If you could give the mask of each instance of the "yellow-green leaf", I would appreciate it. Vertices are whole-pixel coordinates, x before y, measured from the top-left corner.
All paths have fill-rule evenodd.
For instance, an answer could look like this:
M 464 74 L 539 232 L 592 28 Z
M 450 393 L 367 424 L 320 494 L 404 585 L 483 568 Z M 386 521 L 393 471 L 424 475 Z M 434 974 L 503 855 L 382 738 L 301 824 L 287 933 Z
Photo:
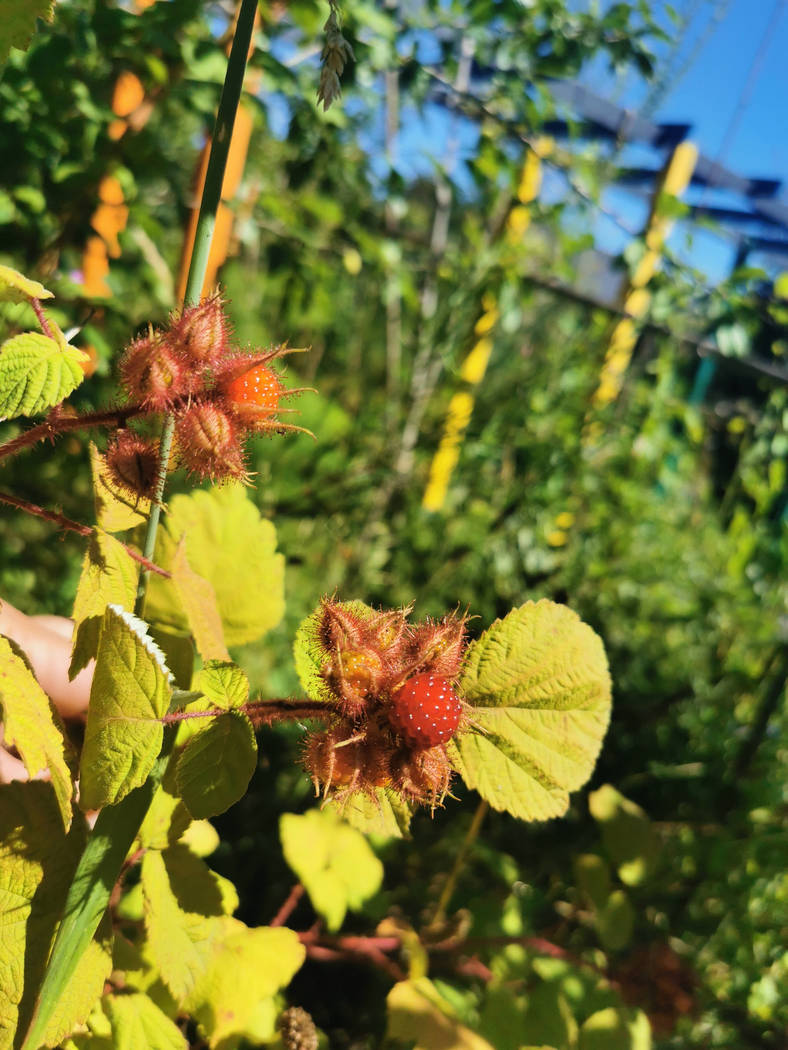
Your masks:
M 247 716 L 239 712 L 228 712 L 211 720 L 208 726 L 189 740 L 179 758 L 176 769 L 177 789 L 194 818 L 203 818 L 218 815 L 226 810 L 244 795 L 257 763 L 257 746 L 253 727 Z
M 0 981 L 0 1050 L 10 1050 L 18 1027 L 26 1029 L 70 882 L 85 840 L 84 822 L 80 819 L 74 822 L 68 836 L 64 831 L 62 815 L 51 783 L 32 781 L 0 786 Z M 73 1024 L 84 1018 L 73 1018 Z
M 94 529 L 84 559 L 73 610 L 75 626 L 71 664 L 68 675 L 73 679 L 96 655 L 102 619 L 107 605 L 113 604 L 129 610 L 133 609 L 136 593 L 139 567 L 119 541 L 101 529 Z
M 191 817 L 183 801 L 169 793 L 164 787 L 160 786 L 156 792 L 137 836 L 140 848 L 162 850 L 178 842 L 181 838 L 191 822 Z
M 143 856 L 142 873 L 145 923 L 151 956 L 165 983 L 179 1004 L 190 994 L 199 978 L 210 965 L 217 945 L 228 932 L 236 929 L 228 915 L 237 905 L 237 896 L 227 880 L 222 880 L 182 845 L 160 852 L 150 850 Z
M 185 537 L 182 537 L 176 548 L 171 566 L 172 582 L 182 606 L 198 652 L 204 660 L 229 661 L 229 656 L 225 643 L 222 623 L 213 587 L 209 581 L 193 571 L 186 556 Z
M 218 848 L 220 841 L 218 833 L 210 822 L 206 820 L 197 820 L 192 822 L 182 835 L 180 841 L 186 845 L 197 857 L 205 857 L 210 855 Z
M 610 894 L 611 888 L 611 881 L 609 868 L 606 862 L 596 854 L 580 854 L 575 857 L 573 863 L 575 875 L 579 888 L 584 892 L 594 907 L 598 909 L 604 907 Z
M 105 457 L 92 441 L 90 447 L 90 457 L 96 517 L 99 526 L 108 532 L 113 533 L 124 531 L 135 527 L 146 521 L 150 510 L 150 500 L 140 496 L 135 497 L 116 485 L 110 474 Z
M 248 678 L 241 668 L 229 662 L 211 661 L 205 665 L 195 677 L 194 689 L 203 693 L 210 705 L 228 711 L 238 708 L 247 702 L 249 691 Z
M 651 875 L 657 865 L 660 850 L 659 841 L 645 812 L 636 804 L 627 799 L 611 785 L 605 784 L 589 795 L 589 808 L 592 815 L 601 826 L 602 838 L 607 851 L 617 868 L 619 876 L 624 883 L 631 886 L 639 885 Z
M 146 994 L 135 993 L 104 997 L 102 1004 L 103 1010 L 111 1025 L 112 1033 L 112 1047 L 116 1050 L 188 1050 L 188 1042 L 178 1027 Z
M 259 1041 L 270 1026 L 270 1009 L 267 1002 L 276 992 L 287 986 L 304 961 L 305 949 L 294 931 L 282 927 L 249 929 L 236 920 L 226 920 L 234 929 L 214 950 L 210 966 L 204 973 L 186 1003 L 212 1048 L 220 1047 L 224 1042 L 243 1037 L 252 1042 Z
M 523 1041 L 537 1045 L 544 1044 L 560 1047 L 575 1047 L 577 1038 L 578 1026 L 570 1008 L 558 984 L 554 982 L 539 984 L 529 995 L 522 1031 Z
M 55 721 L 55 713 L 49 698 L 43 691 L 19 651 L 14 648 L 5 637 L 0 636 L 0 696 L 6 744 L 16 748 L 30 777 L 34 778 L 44 770 L 49 770 L 52 784 L 66 831 L 71 826 L 74 787 L 67 759 L 70 750 L 62 731 Z
M 170 694 L 167 670 L 161 653 L 147 635 L 144 624 L 117 606 L 106 608 L 102 622 L 81 761 L 80 803 L 86 810 L 118 802 L 134 788 L 144 783 L 161 749 L 163 730 L 162 718 L 167 712 Z
M 213 588 L 224 630 L 224 642 L 228 645 L 242 644 L 255 640 L 279 622 L 284 612 L 284 559 L 276 550 L 276 533 L 272 523 L 263 518 L 241 485 L 230 485 L 173 497 L 170 505 L 165 529 L 161 530 L 154 561 L 167 569 L 173 565 L 178 543 L 185 536 L 185 552 L 192 570 L 208 581 Z M 148 619 L 184 629 L 188 624 L 175 587 L 168 581 L 154 576 L 150 582 L 146 612 Z
M 8 266 L 0 265 L 0 302 L 24 302 L 34 298 L 45 299 L 53 298 L 54 294 L 37 281 L 26 277 L 18 271 Z M 41 14 L 35 7 L 35 3 L 21 3 L 17 0 L 0 0 L 0 57 L 0 61 L 4 60 L 8 44 L 4 52 L 4 39 L 13 34 L 14 18 L 30 23 L 27 39 L 32 35 L 36 17 L 46 18 L 48 14 Z M 40 11 L 49 12 L 49 19 L 54 5 L 53 0 L 38 0 Z M 22 47 L 26 46 L 26 42 L 18 43 L 10 39 L 11 46 Z
M 449 1005 L 440 995 L 435 986 L 427 977 L 396 983 L 387 996 L 387 1038 L 414 1042 L 413 1050 L 480 1050 L 494 1050 L 490 1043 L 454 1018 Z
M 39 413 L 60 403 L 77 387 L 85 376 L 79 363 L 87 359 L 81 350 L 68 345 L 62 348 L 57 341 L 37 332 L 28 332 L 13 337 L 0 346 L 0 420 Z
M 341 801 L 329 800 L 324 808 L 328 811 L 334 810 L 352 826 L 366 835 L 377 835 L 387 838 L 402 838 L 408 835 L 412 814 L 412 807 L 395 792 L 380 788 L 375 788 L 373 796 L 363 792 L 355 792 L 348 798 Z
M 342 821 L 330 810 L 311 810 L 302 815 L 284 814 L 280 819 L 280 834 L 285 858 L 305 887 L 316 911 L 324 917 L 329 931 L 340 929 L 348 908 L 357 909 L 380 888 L 384 869 L 361 833 Z
M 610 950 L 619 950 L 623 948 L 630 942 L 633 932 L 635 916 L 634 909 L 625 891 L 618 889 L 612 891 L 604 905 L 597 910 L 595 917 L 600 940 L 603 946 Z
M 610 717 L 611 685 L 604 649 L 598 636 L 569 608 L 546 600 L 528 603 L 496 622 L 468 649 L 458 691 L 470 706 L 471 727 L 448 744 L 449 758 L 468 786 L 476 789 L 493 807 L 525 820 L 543 820 L 566 813 L 569 792 L 583 786 L 593 770 Z
M 578 1050 L 651 1050 L 651 1028 L 647 1017 L 642 1011 L 634 1009 L 608 1007 L 591 1014 L 580 1028 Z

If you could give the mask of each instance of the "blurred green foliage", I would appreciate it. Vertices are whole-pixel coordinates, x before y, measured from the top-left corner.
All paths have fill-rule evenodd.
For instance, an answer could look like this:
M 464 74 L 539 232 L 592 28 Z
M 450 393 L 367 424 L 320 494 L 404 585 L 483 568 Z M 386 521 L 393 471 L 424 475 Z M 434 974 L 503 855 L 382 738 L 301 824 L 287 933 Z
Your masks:
M 697 360 L 682 340 L 739 324 L 756 344 L 765 327 L 759 272 L 740 273 L 716 290 L 671 260 L 656 280 L 651 329 L 641 340 L 621 398 L 599 416 L 603 436 L 590 446 L 582 434 L 613 320 L 606 310 L 544 288 L 545 278 L 570 283 L 584 249 L 608 161 L 580 141 L 551 161 L 567 189 L 556 203 L 537 203 L 523 244 L 500 236 L 522 165 L 524 145 L 554 113 L 545 76 L 571 76 L 593 59 L 650 73 L 659 32 L 646 4 L 610 4 L 602 15 L 579 12 L 563 1 L 426 4 L 407 12 L 359 0 L 344 11 L 344 30 L 356 52 L 342 104 L 317 115 L 315 58 L 298 61 L 300 48 L 315 51 L 326 12 L 318 3 L 266 6 L 255 53 L 255 132 L 236 209 L 235 253 L 221 274 L 241 343 L 311 346 L 311 354 L 291 358 L 288 383 L 319 388 L 299 400 L 300 423 L 318 436 L 258 439 L 250 453 L 256 501 L 276 525 L 286 560 L 286 620 L 260 644 L 235 651 L 257 690 L 274 697 L 297 691 L 290 650 L 295 627 L 325 592 L 387 606 L 415 602 L 418 617 L 468 606 L 479 630 L 525 599 L 546 596 L 570 604 L 606 641 L 615 688 L 614 718 L 592 788 L 611 783 L 642 810 L 654 863 L 633 883 L 581 792 L 565 821 L 526 827 L 492 813 L 460 877 L 450 910 L 467 916 L 475 938 L 507 936 L 521 943 L 477 947 L 493 977 L 461 976 L 436 953 L 431 975 L 460 1018 L 502 1050 L 528 1043 L 580 1047 L 640 1044 L 638 1014 L 623 1012 L 622 1000 L 647 1012 L 659 1047 L 781 1047 L 788 1018 L 785 750 L 785 509 L 788 400 L 785 388 L 719 370 L 703 406 L 688 404 Z M 26 55 L 13 51 L 0 84 L 0 259 L 53 288 L 60 327 L 88 323 L 79 339 L 99 349 L 99 372 L 72 399 L 78 409 L 105 405 L 115 396 L 112 365 L 133 331 L 177 305 L 163 272 L 176 272 L 197 152 L 216 104 L 222 69 L 215 46 L 227 13 L 191 2 L 155 4 L 138 16 L 105 0 L 64 0 Z M 268 922 L 288 893 L 292 878 L 274 841 L 278 815 L 312 806 L 311 789 L 295 763 L 302 734 L 296 727 L 260 733 L 262 759 L 248 795 L 218 822 L 222 840 L 216 865 L 240 888 L 242 919 Z M 350 923 L 360 930 L 395 907 L 416 926 L 426 917 L 472 818 L 473 799 L 413 822 L 413 841 L 377 845 L 386 869 L 383 888 Z M 5 508 L 0 515 L 0 593 L 28 611 L 70 612 L 83 542 Z M 290 990 L 340 1048 L 380 1046 L 388 981 L 367 969 L 309 962 Z M 499 304 L 492 354 L 443 511 L 427 514 L 420 504 L 449 399 L 466 385 L 458 372 L 487 294 Z M 87 521 L 90 489 L 87 445 L 69 437 L 2 463 L 2 488 Z M 88 302 L 80 292 L 78 272 L 100 178 L 110 171 L 122 182 L 130 213 L 106 301 Z M 139 75 L 154 105 L 146 126 L 115 141 L 108 134 L 114 78 L 125 68 Z M 395 155 L 422 148 L 418 136 L 386 142 L 382 129 L 385 106 L 405 131 L 434 106 L 436 85 L 442 92 L 443 149 L 415 171 Z M 462 55 L 472 54 L 485 94 L 463 88 Z M 8 334 L 26 327 L 23 307 L 2 307 Z M 551 960 L 530 938 L 547 938 L 566 954 Z M 305 902 L 294 919 L 310 921 Z

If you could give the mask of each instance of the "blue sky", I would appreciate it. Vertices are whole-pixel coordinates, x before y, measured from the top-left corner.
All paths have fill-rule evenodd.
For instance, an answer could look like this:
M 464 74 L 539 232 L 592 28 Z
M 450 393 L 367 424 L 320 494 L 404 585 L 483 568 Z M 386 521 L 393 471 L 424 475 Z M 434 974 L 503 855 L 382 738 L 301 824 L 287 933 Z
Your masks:
M 692 15 L 684 32 L 670 31 L 677 47 L 663 49 L 660 72 L 670 73 L 651 119 L 658 121 L 692 123 L 691 138 L 703 153 L 741 175 L 783 178 L 786 183 L 779 196 L 788 201 L 788 0 L 681 0 L 673 5 L 679 13 Z M 730 240 L 696 230 L 691 247 L 685 248 L 682 228 L 676 230 L 670 245 L 717 280 L 728 273 L 735 248 Z M 639 110 L 648 96 L 649 89 L 631 79 L 619 82 L 606 69 L 594 68 L 583 79 L 588 87 L 607 98 Z M 627 193 L 615 192 L 607 196 L 612 209 L 637 222 L 644 210 Z M 609 250 L 619 250 L 625 237 L 603 219 L 595 232 Z M 741 205 L 740 199 L 725 199 L 709 191 L 691 189 L 687 201 Z M 788 255 L 781 262 L 753 254 L 748 261 L 771 268 L 788 268 Z M 743 105 L 738 119 L 736 113 L 741 100 Z

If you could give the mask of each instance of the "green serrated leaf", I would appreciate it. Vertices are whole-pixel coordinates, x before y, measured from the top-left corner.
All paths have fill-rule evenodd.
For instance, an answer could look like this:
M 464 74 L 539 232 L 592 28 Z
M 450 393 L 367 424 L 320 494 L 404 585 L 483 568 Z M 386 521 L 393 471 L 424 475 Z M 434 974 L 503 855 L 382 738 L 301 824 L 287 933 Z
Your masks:
M 373 796 L 363 792 L 357 792 L 339 802 L 335 799 L 329 799 L 324 805 L 324 809 L 335 812 L 355 828 L 366 835 L 376 835 L 386 838 L 404 838 L 408 836 L 413 812 L 411 805 L 395 792 L 382 788 L 376 788 Z
M 320 627 L 322 620 L 322 611 L 320 607 L 303 620 L 296 632 L 294 643 L 294 664 L 302 686 L 311 700 L 319 702 L 333 702 L 336 698 L 320 672 L 332 655 L 326 648 L 320 636 Z M 348 602 L 340 603 L 341 607 L 364 619 L 372 618 L 376 611 L 361 601 L 354 600 Z
M 647 1017 L 641 1010 L 609 1007 L 591 1015 L 580 1028 L 578 1050 L 652 1050 L 651 1028 Z
M 114 604 L 129 610 L 133 609 L 136 593 L 139 567 L 119 541 L 101 529 L 95 529 L 91 536 L 85 556 L 72 614 L 75 624 L 72 653 L 68 676 L 72 679 L 96 656 L 102 619 L 107 605 Z
M 426 976 L 415 980 L 401 981 L 394 985 L 387 997 L 387 1038 L 408 1041 L 409 1046 L 414 1039 L 413 1050 L 434 1050 L 440 1046 L 456 1050 L 495 1050 L 489 1042 L 451 1016 L 449 1004 L 441 997 L 434 984 Z
M 67 759 L 70 751 L 49 698 L 42 690 L 21 653 L 4 637 L 0 635 L 0 704 L 3 716 L 5 743 L 16 748 L 29 776 L 33 778 L 48 769 L 65 830 L 71 826 L 74 787 Z
M 26 302 L 33 298 L 40 299 L 52 299 L 55 295 L 38 282 L 26 277 L 18 271 L 8 266 L 0 265 L 0 302 Z M 12 31 L 15 17 L 31 23 L 28 38 L 32 33 L 36 17 L 47 17 L 36 13 L 35 7 L 36 1 L 21 3 L 17 0 L 0 0 L 0 57 L 0 62 L 4 61 L 9 46 L 23 47 L 27 44 L 18 44 L 11 40 L 10 45 L 4 42 Z M 54 0 L 38 0 L 40 9 L 52 12 L 54 5 Z
M 191 992 L 198 980 L 211 963 L 215 949 L 224 937 L 235 928 L 227 913 L 237 907 L 237 898 L 226 880 L 222 881 L 184 847 L 180 845 L 162 852 L 148 851 L 142 861 L 142 880 L 145 922 L 151 956 L 165 983 L 180 1005 Z
M 198 652 L 204 660 L 229 661 L 230 657 L 225 644 L 223 627 L 213 587 L 210 582 L 193 571 L 186 556 L 185 536 L 178 543 L 171 565 L 172 582 L 183 609 Z
M 211 661 L 204 666 L 195 678 L 194 688 L 201 692 L 212 706 L 228 711 L 238 708 L 247 702 L 249 691 L 248 678 L 241 668 L 232 663 L 216 661 Z
M 81 760 L 80 803 L 85 809 L 97 808 L 118 802 L 134 788 L 145 782 L 161 749 L 163 736 L 162 718 L 167 712 L 170 694 L 167 672 L 161 653 L 147 635 L 140 621 L 116 606 L 106 608 L 102 622 Z
M 96 517 L 99 526 L 107 532 L 114 533 L 134 528 L 147 520 L 150 510 L 150 500 L 140 496 L 133 497 L 115 484 L 107 467 L 105 456 L 99 452 L 95 443 L 91 442 L 89 448 Z
M 194 818 L 203 818 L 219 815 L 244 796 L 257 764 L 257 746 L 253 727 L 246 715 L 238 712 L 229 712 L 211 720 L 208 726 L 189 740 L 179 758 L 176 769 L 177 789 Z
M 659 860 L 660 843 L 645 812 L 639 806 L 627 799 L 611 785 L 605 784 L 589 795 L 589 808 L 592 815 L 601 826 L 602 838 L 607 851 L 617 868 L 619 876 L 626 885 L 634 886 L 643 883 L 653 872 Z
M 448 744 L 449 758 L 468 786 L 474 788 L 495 808 L 525 820 L 543 820 L 566 813 L 569 792 L 583 786 L 593 770 L 610 717 L 611 685 L 604 649 L 598 636 L 570 608 L 544 600 L 527 603 L 496 623 L 469 647 L 458 687 L 462 697 L 471 706 L 470 717 L 473 728 L 461 734 Z
M 340 929 L 348 908 L 357 909 L 380 888 L 384 868 L 360 832 L 343 822 L 332 810 L 310 810 L 303 815 L 285 814 L 280 817 L 280 835 L 285 858 L 303 884 L 316 911 L 325 918 L 329 931 Z
M 71 346 L 61 347 L 56 340 L 34 331 L 12 337 L 0 347 L 0 420 L 39 413 L 60 403 L 85 379 L 80 363 L 88 358 L 81 350 Z
M 234 930 L 215 948 L 210 967 L 203 974 L 186 1003 L 212 1048 L 221 1047 L 225 1040 L 242 1037 L 257 1043 L 270 1024 L 270 1010 L 267 1002 L 276 992 L 287 986 L 304 961 L 305 949 L 294 931 L 282 927 L 249 929 L 236 920 L 227 920 Z
M 112 1044 L 115 1050 L 188 1050 L 188 1043 L 182 1032 L 151 999 L 148 995 L 137 993 L 106 996 L 102 1002 L 103 1010 L 110 1023 L 112 1032 Z
M 0 1050 L 11 1050 L 17 1030 L 23 1031 L 28 1025 L 57 922 L 60 918 L 69 885 L 85 840 L 85 826 L 81 819 L 74 822 L 68 835 L 64 831 L 62 814 L 51 783 L 33 781 L 0 786 L 0 941 L 3 947 L 0 953 Z M 84 1018 L 73 1018 L 72 1026 Z
M 257 639 L 280 621 L 284 611 L 284 559 L 276 550 L 276 532 L 272 523 L 263 519 L 241 485 L 230 485 L 173 497 L 164 530 L 160 529 L 155 558 L 157 565 L 168 568 L 172 565 L 179 541 L 185 536 L 185 549 L 190 567 L 213 586 L 224 630 L 224 640 L 227 645 L 243 644 Z M 145 614 L 149 619 L 183 629 L 187 628 L 187 621 L 174 587 L 160 577 L 151 577 Z

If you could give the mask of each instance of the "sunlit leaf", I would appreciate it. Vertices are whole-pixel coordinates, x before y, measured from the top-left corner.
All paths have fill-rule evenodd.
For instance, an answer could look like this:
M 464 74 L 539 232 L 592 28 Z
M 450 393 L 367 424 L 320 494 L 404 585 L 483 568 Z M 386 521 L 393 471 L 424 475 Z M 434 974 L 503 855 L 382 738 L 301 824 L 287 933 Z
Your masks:
M 218 815 L 226 810 L 244 795 L 257 763 L 257 747 L 253 727 L 246 715 L 238 712 L 229 712 L 211 720 L 208 726 L 189 740 L 179 758 L 176 770 L 178 791 L 194 818 L 203 818 Z
M 34 778 L 48 770 L 66 831 L 71 826 L 74 787 L 67 759 L 71 753 L 62 731 L 55 721 L 54 710 L 49 699 L 38 683 L 23 656 L 4 637 L 0 636 L 0 707 L 2 711 L 5 745 L 15 747 L 30 777 Z
M 284 814 L 280 819 L 280 834 L 285 858 L 304 886 L 316 911 L 324 917 L 329 930 L 337 930 L 341 926 L 348 908 L 357 909 L 380 888 L 384 869 L 361 833 L 340 820 L 332 810 L 311 810 L 302 815 Z
M 75 389 L 85 377 L 80 364 L 87 358 L 83 351 L 71 346 L 61 347 L 57 341 L 37 332 L 28 332 L 13 337 L 0 346 L 0 420 L 39 413 L 60 403 Z
M 112 605 L 106 609 L 102 622 L 81 761 L 80 804 L 86 809 L 96 808 L 119 801 L 133 789 L 145 781 L 161 749 L 163 736 L 162 718 L 167 712 L 170 694 L 168 675 L 161 653 L 147 635 L 140 621 Z
M 589 794 L 589 808 L 592 815 L 601 826 L 602 836 L 605 847 L 613 862 L 617 867 L 619 876 L 624 883 L 631 886 L 639 885 L 651 875 L 658 863 L 660 848 L 659 841 L 645 812 L 637 805 L 626 798 L 611 785 L 606 784 Z
M 493 807 L 525 820 L 542 820 L 562 815 L 568 807 L 568 793 L 582 786 L 592 773 L 610 717 L 611 684 L 603 646 L 597 635 L 568 607 L 544 600 L 537 603 L 529 602 L 495 623 L 469 648 L 459 683 L 459 692 L 470 706 L 471 729 L 458 735 L 448 746 L 449 758 L 468 786 L 476 789 Z
M 436 1050 L 443 1047 L 453 1050 L 494 1050 L 490 1043 L 451 1016 L 450 1006 L 440 995 L 432 982 L 425 977 L 417 980 L 401 981 L 394 985 L 387 997 L 387 1038 L 409 1041 L 414 1050 Z
M 32 35 L 37 17 L 50 18 L 54 7 L 54 0 L 35 0 L 22 3 L 18 0 L 0 0 L 0 62 L 4 61 L 9 46 L 24 48 Z M 0 302 L 25 302 L 33 298 L 40 299 L 54 298 L 53 294 L 40 283 L 25 276 L 11 267 L 0 265 Z M 27 38 L 18 44 L 13 38 L 14 28 L 17 23 L 25 23 L 17 30 L 22 38 L 27 32 Z M 42 15 L 36 9 L 36 2 L 40 11 L 46 12 Z M 28 23 L 30 28 L 26 29 Z

